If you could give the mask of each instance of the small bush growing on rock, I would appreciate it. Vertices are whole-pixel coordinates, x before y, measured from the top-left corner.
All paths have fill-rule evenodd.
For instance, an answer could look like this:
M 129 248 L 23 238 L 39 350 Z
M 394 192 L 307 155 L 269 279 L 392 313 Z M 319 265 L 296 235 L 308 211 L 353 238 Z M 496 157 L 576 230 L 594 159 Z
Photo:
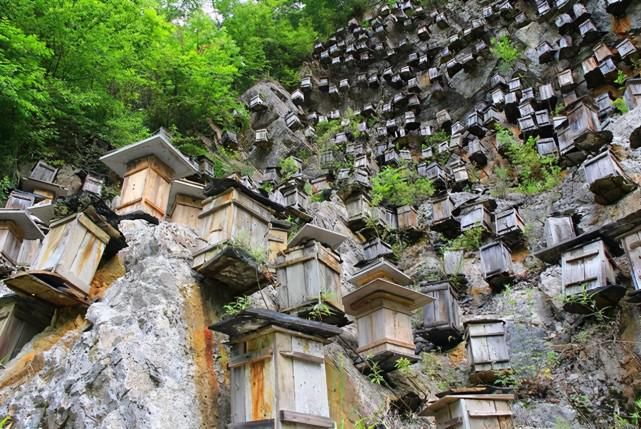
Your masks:
M 612 103 L 612 105 L 616 108 L 619 113 L 624 114 L 629 112 L 629 109 L 624 99 L 622 98 L 616 98 Z
M 523 145 L 513 136 L 510 130 L 498 126 L 497 137 L 497 142 L 506 148 L 507 155 L 513 167 L 515 174 L 518 179 L 518 190 L 523 193 L 529 195 L 536 194 L 550 190 L 560 183 L 560 174 L 561 170 L 557 163 L 557 159 L 553 156 L 541 156 L 538 152 L 536 146 L 536 138 L 530 137 Z
M 247 296 L 239 296 L 232 302 L 223 306 L 224 317 L 232 317 L 245 310 L 251 306 L 251 299 Z
M 450 241 L 448 243 L 445 250 L 457 250 L 472 251 L 476 250 L 480 247 L 482 240 L 483 228 L 479 226 L 464 231 L 461 235 Z
M 508 72 L 514 65 L 522 53 L 518 50 L 507 35 L 502 36 L 491 40 L 491 53 L 500 61 L 499 68 L 501 72 Z
M 289 157 L 282 159 L 279 163 L 280 172 L 283 179 L 286 180 L 298 173 L 298 166 L 295 160 L 291 155 Z
M 399 371 L 402 375 L 406 376 L 410 374 L 411 372 L 411 361 L 404 357 L 400 357 L 395 363 L 395 369 Z
M 368 359 L 368 364 L 371 372 L 368 375 L 368 379 L 374 384 L 380 385 L 384 382 L 383 372 L 381 368 L 377 362 L 370 359 Z
M 396 168 L 387 166 L 372 179 L 372 204 L 378 207 L 383 201 L 393 206 L 400 206 L 409 205 L 425 199 L 434 194 L 434 188 L 432 182 L 428 179 L 419 176 L 415 171 L 403 166 Z
M 619 70 L 618 69 L 616 80 L 615 78 L 614 83 L 620 86 L 623 86 L 625 83 L 627 77 L 626 75 L 623 71 Z
M 424 141 L 426 146 L 428 147 L 434 145 L 432 144 L 440 143 L 449 139 L 451 137 L 444 131 L 440 130 L 433 134 L 426 137 Z

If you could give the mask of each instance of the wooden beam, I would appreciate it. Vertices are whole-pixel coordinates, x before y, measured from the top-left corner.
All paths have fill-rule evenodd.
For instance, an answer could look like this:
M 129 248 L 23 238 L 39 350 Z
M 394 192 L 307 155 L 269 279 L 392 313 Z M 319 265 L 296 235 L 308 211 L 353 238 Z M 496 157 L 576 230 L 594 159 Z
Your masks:
M 325 417 L 291 411 L 285 410 L 280 410 L 280 420 L 283 422 L 293 423 L 297 423 L 309 426 L 321 428 L 333 428 L 333 423 L 330 418 Z

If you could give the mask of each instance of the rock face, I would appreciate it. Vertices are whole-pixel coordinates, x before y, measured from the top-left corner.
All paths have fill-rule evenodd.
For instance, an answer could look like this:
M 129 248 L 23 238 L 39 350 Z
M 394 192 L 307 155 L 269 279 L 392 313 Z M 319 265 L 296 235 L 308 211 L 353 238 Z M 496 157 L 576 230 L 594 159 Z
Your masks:
M 14 415 L 17 428 L 63 427 L 82 428 L 182 427 L 186 428 L 215 427 L 215 413 L 204 399 L 215 394 L 215 390 L 206 391 L 200 352 L 196 347 L 196 337 L 206 326 L 189 323 L 197 318 L 191 305 L 198 288 L 191 270 L 191 249 L 198 239 L 188 230 L 169 224 L 154 227 L 142 221 L 125 221 L 120 224 L 130 246 L 119 255 L 128 273 L 113 284 L 102 300 L 89 307 L 85 320 L 63 334 L 56 343 L 45 347 L 40 342 L 53 334 L 45 330 L 1 374 L 0 415 Z M 11 380 L 23 366 L 29 367 L 34 361 L 35 356 L 41 370 L 17 380 Z

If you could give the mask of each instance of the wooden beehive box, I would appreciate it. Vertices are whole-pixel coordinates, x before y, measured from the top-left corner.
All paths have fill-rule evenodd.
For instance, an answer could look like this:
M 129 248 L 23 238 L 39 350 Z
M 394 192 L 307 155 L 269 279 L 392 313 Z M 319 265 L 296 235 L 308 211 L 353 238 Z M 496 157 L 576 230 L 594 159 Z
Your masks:
M 191 162 L 185 157 L 171 144 L 167 135 L 163 131 L 149 138 L 125 147 L 115 150 L 99 159 L 123 179 L 120 197 L 115 211 L 121 215 L 141 210 L 157 218 L 162 220 L 166 214 L 167 205 L 172 181 L 196 174 L 197 170 Z
M 330 428 L 335 426 L 330 418 L 323 346 L 329 342 L 327 338 L 341 334 L 341 330 L 334 326 L 262 309 L 250 309 L 214 325 L 209 328 L 229 335 L 231 346 L 229 364 L 230 374 L 231 428 L 258 428 L 291 429 L 303 427 Z
M 476 380 L 490 382 L 494 380 L 500 373 L 511 368 L 510 363 L 510 355 L 506 340 L 505 321 L 496 319 L 479 319 L 464 322 L 467 354 L 471 367 L 471 379 Z
M 412 312 L 431 301 L 431 297 L 402 286 L 382 276 L 376 275 L 370 281 L 360 286 L 355 290 L 342 298 L 346 313 L 356 316 L 358 336 L 358 352 L 376 362 L 384 372 L 394 369 L 396 363 L 399 358 L 405 358 L 413 362 L 417 361 L 412 330 Z M 367 361 L 360 367 L 367 370 Z M 360 277 L 356 282 L 360 284 L 364 277 Z
M 282 312 L 291 313 L 304 318 L 310 318 L 310 312 L 317 303 L 322 302 L 330 306 L 330 310 L 334 314 L 321 318 L 324 322 L 342 325 L 345 321 L 343 310 L 341 288 L 341 259 L 335 250 L 346 238 L 342 235 L 307 223 L 290 242 L 287 249 L 277 258 L 276 265 L 277 275 L 280 286 L 278 290 L 279 301 Z
M 576 237 L 573 222 L 571 217 L 568 216 L 564 217 L 547 217 L 544 228 L 544 236 L 547 247 L 552 247 L 562 242 Z
M 0 256 L 4 261 L 0 265 L 0 271 L 5 271 L 1 273 L 7 275 L 15 268 L 20 265 L 20 251 L 25 240 L 40 240 L 45 236 L 31 218 L 27 212 L 21 210 L 7 209 L 0 209 Z
M 7 209 L 24 210 L 34 205 L 38 199 L 38 195 L 31 193 L 17 190 L 13 190 L 9 195 L 5 204 L 5 208 Z
M 493 231 L 492 215 L 485 204 L 479 203 L 462 209 L 461 212 L 460 221 L 461 231 L 463 231 L 477 227 L 481 227 L 485 232 L 490 233 Z
M 349 197 L 345 202 L 345 204 L 348 216 L 348 224 L 351 229 L 359 229 L 365 226 L 369 218 L 377 218 L 378 214 L 376 208 L 372 206 L 369 197 L 362 193 L 358 193 Z
M 245 239 L 252 248 L 265 248 L 271 215 L 269 208 L 246 193 L 241 191 L 235 187 L 231 187 L 220 194 L 210 197 L 203 201 L 203 208 L 199 216 L 200 222 L 200 235 L 212 245 L 231 240 Z
M 176 180 L 171 183 L 171 187 L 167 211 L 167 221 L 189 227 L 195 230 L 199 230 L 200 225 L 200 221 L 199 217 L 203 206 L 204 194 L 204 186 L 198 183 L 183 179 L 181 180 Z
M 480 248 L 481 267 L 484 278 L 493 289 L 499 289 L 512 281 L 512 265 L 511 254 L 508 248 L 500 241 L 496 241 L 486 244 Z
M 11 359 L 17 355 L 25 344 L 49 325 L 53 314 L 53 308 L 47 305 L 30 298 L 13 295 L 6 295 L 0 298 L 0 354 L 5 362 Z
M 448 196 L 431 201 L 432 203 L 432 214 L 431 229 L 441 233 L 450 238 L 457 236 L 460 232 L 460 222 L 454 215 L 454 210 L 455 208 L 453 200 Z
M 631 110 L 637 107 L 641 102 L 641 77 L 636 79 L 627 79 L 626 82 L 624 95 L 624 99 L 628 108 Z
M 543 138 L 537 140 L 536 145 L 537 143 L 537 151 L 541 156 L 545 156 L 549 155 L 558 157 L 559 152 L 557 144 L 554 138 Z
M 31 179 L 43 182 L 50 183 L 54 182 L 58 172 L 58 169 L 48 164 L 43 161 L 38 161 L 31 171 L 30 176 Z
M 460 311 L 455 292 L 448 281 L 440 281 L 432 283 L 427 286 L 421 288 L 422 293 L 432 297 L 433 301 L 427 304 L 423 308 L 423 318 L 422 327 L 420 334 L 435 345 L 441 347 L 450 347 L 458 343 L 462 340 L 462 324 L 460 318 Z
M 637 186 L 629 179 L 613 154 L 608 149 L 600 154 L 586 161 L 583 166 L 585 177 L 590 189 L 595 195 L 595 201 L 600 204 L 612 204 L 618 201 Z
M 83 183 L 82 190 L 88 192 L 95 194 L 99 196 L 101 195 L 103 184 L 104 186 L 104 178 L 88 173 L 87 173 L 84 179 Z
M 367 263 L 379 258 L 395 259 L 394 253 L 391 246 L 379 238 L 377 237 L 366 242 L 363 246 L 363 253 L 364 257 L 362 262 Z
M 510 402 L 515 399 L 513 394 L 471 394 L 464 394 L 448 395 L 441 398 L 427 407 L 421 414 L 435 417 L 438 429 L 514 429 Z
M 563 252 L 561 260 L 562 278 L 562 292 L 566 299 L 564 307 L 567 311 L 581 313 L 590 312 L 594 309 L 586 306 L 584 296 L 593 301 L 597 309 L 616 305 L 625 292 L 625 288 L 616 284 L 616 266 L 611 258 L 603 240 L 596 240 Z M 573 300 L 571 296 L 580 296 L 578 300 Z
M 495 232 L 497 236 L 506 243 L 509 247 L 514 248 L 523 244 L 524 240 L 524 234 L 525 226 L 524 222 L 516 208 L 511 208 L 495 215 Z
M 407 205 L 406 206 L 398 207 L 396 211 L 397 211 L 397 216 L 398 228 L 402 231 L 418 228 L 418 214 L 416 209 L 413 206 Z
M 625 236 L 621 237 L 621 243 L 629 259 L 631 270 L 631 275 L 633 282 L 634 289 L 637 291 L 641 290 L 641 231 L 637 230 L 627 233 Z
M 19 273 L 6 280 L 7 286 L 17 292 L 31 296 L 56 306 L 87 305 L 93 278 L 107 246 L 112 238 L 122 241 L 121 234 L 91 209 L 51 223 L 49 231 L 43 241 L 40 249 L 28 272 Z

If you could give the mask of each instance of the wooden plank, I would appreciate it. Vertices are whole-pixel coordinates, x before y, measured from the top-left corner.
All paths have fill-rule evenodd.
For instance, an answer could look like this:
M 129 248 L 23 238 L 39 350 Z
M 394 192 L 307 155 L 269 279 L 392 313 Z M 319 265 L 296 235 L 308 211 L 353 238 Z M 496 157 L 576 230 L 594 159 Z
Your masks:
M 308 426 L 322 428 L 330 428 L 334 427 L 333 423 L 330 419 L 326 417 L 308 414 L 285 410 L 280 410 L 280 419 L 282 422 L 295 423 L 302 424 Z

